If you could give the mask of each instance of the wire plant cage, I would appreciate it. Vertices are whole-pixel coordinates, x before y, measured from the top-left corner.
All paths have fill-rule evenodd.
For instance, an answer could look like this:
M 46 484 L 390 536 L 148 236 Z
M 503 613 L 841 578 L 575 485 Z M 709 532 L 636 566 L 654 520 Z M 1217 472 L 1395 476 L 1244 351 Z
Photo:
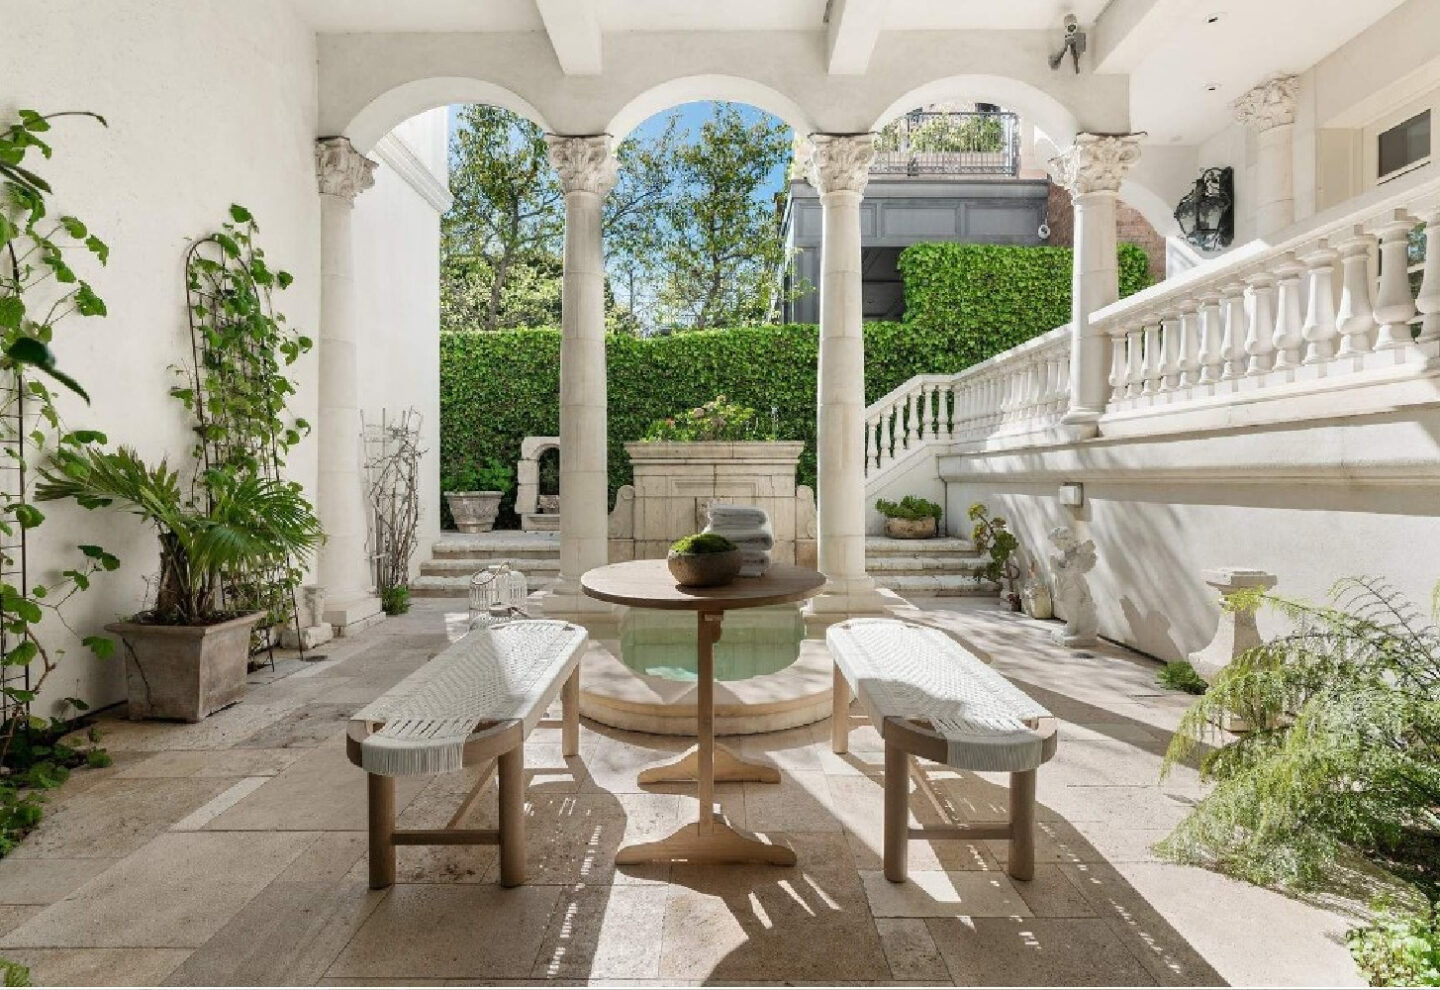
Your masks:
M 408 585 L 411 560 L 417 547 L 420 510 L 420 461 L 424 451 L 419 447 L 423 417 L 411 407 L 395 417 L 382 409 L 379 422 L 362 421 L 368 512 L 367 552 L 373 564 L 376 587 L 382 592 Z

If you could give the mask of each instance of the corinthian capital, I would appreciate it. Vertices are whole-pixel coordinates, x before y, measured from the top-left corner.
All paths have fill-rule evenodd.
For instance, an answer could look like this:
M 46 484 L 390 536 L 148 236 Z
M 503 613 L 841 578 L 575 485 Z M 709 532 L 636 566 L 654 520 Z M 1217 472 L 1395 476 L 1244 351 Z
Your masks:
M 1268 79 L 1245 93 L 1232 104 L 1236 120 L 1243 124 L 1254 124 L 1261 131 L 1294 122 L 1298 79 L 1294 76 L 1282 76 Z
M 581 191 L 588 192 L 604 197 L 613 187 L 617 179 L 617 164 L 607 135 L 573 137 L 547 134 L 546 139 L 552 164 L 559 176 L 565 194 Z
M 808 137 L 807 147 L 802 151 L 805 155 L 804 168 L 806 177 L 822 196 L 834 192 L 846 192 L 863 193 L 869 178 L 869 167 L 874 157 L 873 134 L 844 135 L 813 134 Z
M 1054 181 L 1075 196 L 1098 192 L 1117 192 L 1128 170 L 1140 158 L 1139 134 L 1110 135 L 1089 133 L 1079 133 L 1070 149 L 1049 161 Z
M 316 174 L 320 192 L 325 195 L 340 197 L 352 202 L 357 195 L 374 185 L 373 171 L 378 164 L 358 152 L 347 137 L 339 136 L 316 140 L 315 148 Z

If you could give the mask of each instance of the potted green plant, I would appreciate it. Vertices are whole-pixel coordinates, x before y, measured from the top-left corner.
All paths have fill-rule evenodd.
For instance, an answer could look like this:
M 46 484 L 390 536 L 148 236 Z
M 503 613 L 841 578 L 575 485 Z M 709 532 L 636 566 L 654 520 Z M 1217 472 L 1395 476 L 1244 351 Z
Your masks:
M 730 540 L 716 533 L 700 533 L 684 537 L 671 545 L 667 557 L 668 567 L 676 581 L 681 587 L 715 587 L 729 584 L 739 573 L 743 559 L 739 548 Z
M 882 499 L 876 501 L 876 510 L 886 517 L 885 532 L 887 536 L 900 539 L 922 539 L 936 537 L 939 521 L 943 514 L 942 507 L 934 502 L 908 494 L 898 503 Z
M 322 539 L 321 527 L 298 484 L 214 470 L 201 473 L 201 497 L 192 498 L 164 459 L 154 467 L 145 464 L 133 449 L 122 447 L 113 452 L 92 449 L 62 457 L 43 473 L 35 491 L 38 500 L 73 499 L 90 510 L 119 504 L 155 527 L 160 542 L 160 567 L 154 607 L 105 627 L 123 640 L 131 718 L 157 717 L 197 721 L 244 696 L 251 627 L 266 614 L 261 611 L 238 613 L 227 609 L 220 591 L 224 575 L 289 557 L 302 566 Z
M 442 480 L 444 495 L 457 529 L 463 533 L 482 533 L 492 530 L 498 514 L 501 500 L 514 482 L 515 470 L 513 466 L 492 456 L 481 466 L 470 465 L 448 472 Z

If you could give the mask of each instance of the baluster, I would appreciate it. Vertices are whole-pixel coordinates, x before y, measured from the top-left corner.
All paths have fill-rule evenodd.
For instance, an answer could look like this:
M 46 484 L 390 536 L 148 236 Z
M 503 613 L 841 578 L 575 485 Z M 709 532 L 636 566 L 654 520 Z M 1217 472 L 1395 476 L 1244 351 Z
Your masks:
M 1160 370 L 1162 374 L 1159 390 L 1165 393 L 1179 386 L 1181 332 L 1182 322 L 1179 312 L 1166 313 L 1162 320 L 1162 346 Z
M 1356 225 L 1352 231 L 1352 236 L 1339 245 L 1342 261 L 1342 294 L 1335 322 L 1341 337 L 1339 356 L 1347 357 L 1372 351 L 1370 335 L 1376 326 L 1374 315 L 1374 281 L 1370 273 L 1370 250 L 1376 239 L 1365 233 L 1363 227 Z
M 1112 353 L 1110 379 L 1111 391 L 1110 399 L 1112 403 L 1118 402 L 1125 397 L 1128 370 L 1126 348 L 1126 334 L 1123 327 L 1117 326 L 1111 333 L 1111 347 Z
M 1424 344 L 1440 341 L 1440 206 L 1427 216 L 1425 231 L 1425 258 L 1420 289 L 1416 301 L 1417 308 L 1423 316 L 1420 333 L 1417 342 Z
M 873 467 L 876 467 L 872 463 L 871 452 L 873 440 L 873 433 L 870 422 L 867 419 L 864 442 L 864 474 L 869 475 Z
M 1221 342 L 1222 380 L 1229 380 L 1242 377 L 1245 371 L 1244 352 L 1245 318 L 1244 284 L 1237 282 L 1230 282 L 1222 286 L 1222 312 L 1224 325 Z
M 1049 362 L 1051 386 L 1049 411 L 1053 417 L 1061 415 L 1068 410 L 1068 399 L 1066 393 L 1067 378 L 1066 373 L 1065 356 L 1063 350 L 1057 350 L 1051 357 Z
M 1188 387 L 1199 383 L 1199 303 L 1197 299 L 1186 299 L 1181 305 L 1178 382 L 1181 387 Z
M 901 413 L 904 425 L 903 436 L 903 448 L 909 450 L 916 433 L 915 393 L 912 388 L 905 396 L 903 409 Z
M 1299 364 L 1303 339 L 1301 334 L 1302 324 L 1300 296 L 1300 277 L 1305 270 L 1292 253 L 1287 253 L 1284 260 L 1276 266 L 1277 282 L 1276 316 L 1272 340 L 1275 350 L 1273 368 L 1277 370 L 1292 368 Z
M 1143 325 L 1138 325 L 1127 332 L 1126 396 L 1133 398 L 1142 394 L 1144 383 L 1143 352 L 1143 343 L 1147 328 Z
M 1143 387 L 1140 392 L 1144 395 L 1153 395 L 1158 391 L 1163 373 L 1161 340 L 1163 317 L 1156 317 L 1155 321 L 1144 328 L 1145 343 L 1142 364 Z
M 1223 358 L 1221 344 L 1220 300 L 1218 294 L 1208 293 L 1202 296 L 1199 318 L 1198 382 L 1202 384 L 1213 384 L 1220 379 L 1223 366 Z
M 930 409 L 930 428 L 929 435 L 932 440 L 939 437 L 940 429 L 940 400 L 942 385 L 931 385 L 929 393 Z
M 1305 322 L 1301 332 L 1307 344 L 1304 357 L 1304 364 L 1323 364 L 1335 357 L 1335 339 L 1338 335 L 1334 297 L 1334 264 L 1339 254 L 1322 239 L 1317 249 L 1304 257 L 1304 261 L 1309 267 L 1310 275 Z
M 1275 289 L 1273 276 L 1264 271 L 1246 277 L 1245 281 L 1250 287 L 1252 301 L 1244 350 L 1248 356 L 1247 375 L 1258 375 L 1268 371 L 1272 368 L 1273 338 L 1275 323 L 1274 309 Z
M 1069 405 L 1070 364 L 1072 359 L 1068 340 L 1059 355 L 1057 381 L 1057 413 L 1062 414 L 1068 411 Z
M 1416 221 L 1402 210 L 1395 210 L 1393 219 L 1380 228 L 1380 274 L 1374 316 L 1381 325 L 1373 348 L 1378 351 L 1405 347 L 1412 342 L 1409 322 L 1417 315 L 1408 280 L 1408 236 Z

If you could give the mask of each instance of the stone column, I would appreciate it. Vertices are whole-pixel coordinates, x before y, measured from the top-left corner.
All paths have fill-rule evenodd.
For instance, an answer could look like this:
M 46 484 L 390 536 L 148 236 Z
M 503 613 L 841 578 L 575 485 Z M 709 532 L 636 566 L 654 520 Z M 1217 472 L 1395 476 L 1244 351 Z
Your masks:
M 616 161 L 610 149 L 610 138 L 604 135 L 572 137 L 547 135 L 551 161 L 559 176 L 565 197 L 566 217 L 563 266 L 560 374 L 560 433 L 561 555 L 560 582 L 544 606 L 547 614 L 609 613 L 609 607 L 584 596 L 578 586 L 583 572 L 608 562 L 607 386 L 604 309 L 604 265 L 601 221 L 603 199 L 616 182 Z
M 318 469 L 317 513 L 327 536 L 318 556 L 319 584 L 326 590 L 323 618 L 341 634 L 362 628 L 383 616 L 379 599 L 373 593 L 373 574 L 365 548 L 367 532 L 361 450 L 358 370 L 355 339 L 352 216 L 354 197 L 372 186 L 376 163 L 362 156 L 344 136 L 319 139 L 315 147 L 316 170 L 321 199 L 321 318 L 319 338 Z
M 1106 334 L 1090 332 L 1089 314 L 1119 299 L 1116 218 L 1118 190 L 1128 169 L 1140 158 L 1139 134 L 1109 135 L 1080 133 L 1068 150 L 1050 161 L 1056 182 L 1071 193 L 1074 208 L 1070 404 L 1062 423 L 1078 436 L 1091 436 L 1108 400 L 1110 351 Z
M 862 288 L 860 206 L 874 153 L 872 135 L 815 135 L 811 135 L 807 176 L 820 195 L 823 212 L 821 258 L 817 436 L 818 565 L 829 581 L 813 604 L 815 613 L 850 614 L 881 611 L 883 603 L 865 569 L 865 442 L 864 345 L 862 333 Z
M 1264 238 L 1294 223 L 1293 168 L 1293 130 L 1298 79 L 1292 75 L 1270 79 L 1251 89 L 1233 103 L 1236 121 L 1253 126 L 1257 133 L 1257 150 L 1254 193 L 1256 236 Z

